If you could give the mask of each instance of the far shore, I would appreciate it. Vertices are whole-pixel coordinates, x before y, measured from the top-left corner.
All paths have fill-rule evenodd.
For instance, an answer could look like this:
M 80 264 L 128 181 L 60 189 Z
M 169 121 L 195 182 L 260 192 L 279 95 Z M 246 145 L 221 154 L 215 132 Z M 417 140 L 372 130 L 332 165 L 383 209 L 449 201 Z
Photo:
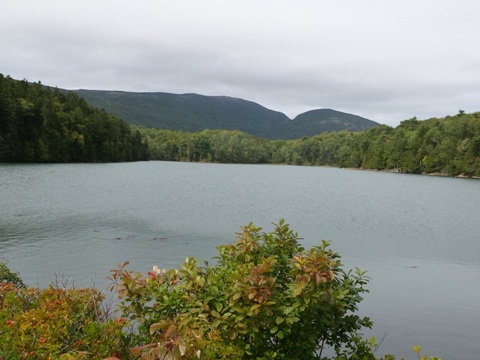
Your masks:
M 412 175 L 422 175 L 429 176 L 448 177 L 457 178 L 476 179 L 480 179 L 480 177 L 478 176 L 468 176 L 463 174 L 455 175 L 451 175 L 439 172 L 423 173 L 416 174 L 414 173 L 405 173 L 397 169 L 384 170 L 372 169 L 363 168 L 345 167 L 346 168 L 341 168 L 339 169 L 354 170 L 366 171 L 379 172 L 394 173 Z

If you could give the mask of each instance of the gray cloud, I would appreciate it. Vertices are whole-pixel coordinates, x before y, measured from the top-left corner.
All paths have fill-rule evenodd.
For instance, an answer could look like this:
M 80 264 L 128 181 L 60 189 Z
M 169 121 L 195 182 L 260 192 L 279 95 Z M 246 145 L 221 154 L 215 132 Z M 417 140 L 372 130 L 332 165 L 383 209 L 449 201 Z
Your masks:
M 479 111 L 480 77 L 480 53 L 476 46 L 480 23 L 475 18 L 480 9 L 480 3 L 474 0 L 381 1 L 377 0 L 331 2 L 274 0 L 252 1 L 190 0 L 133 2 L 124 0 L 114 2 L 86 0 L 52 0 L 43 3 L 32 0 L 17 0 L 0 4 L 0 12 L 5 15 L 0 23 L 0 73 L 69 89 L 110 89 L 132 91 L 194 92 L 207 95 L 226 95 L 244 98 L 285 113 L 292 118 L 303 111 L 325 107 L 353 113 L 394 126 L 402 120 L 415 116 L 424 118 L 454 114 L 460 109 L 470 112 Z

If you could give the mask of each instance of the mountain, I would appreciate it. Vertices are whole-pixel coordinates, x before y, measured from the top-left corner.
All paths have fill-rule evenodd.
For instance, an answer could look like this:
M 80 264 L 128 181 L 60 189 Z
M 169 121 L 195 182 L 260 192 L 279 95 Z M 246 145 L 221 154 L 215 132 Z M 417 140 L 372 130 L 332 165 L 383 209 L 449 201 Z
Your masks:
M 318 134 L 318 129 L 322 129 L 322 132 L 335 132 L 343 130 L 352 131 L 362 131 L 379 125 L 379 124 L 371 120 L 366 119 L 359 116 L 346 113 L 330 109 L 316 109 L 301 114 L 294 118 L 292 121 L 282 125 L 283 129 L 295 138 L 298 138 L 306 135 L 310 136 Z
M 292 139 L 315 135 L 320 133 L 344 130 L 359 131 L 380 125 L 375 122 L 358 116 L 327 109 L 313 110 L 297 116 L 294 120 L 290 120 L 286 115 L 280 112 L 268 109 L 254 102 L 226 96 L 207 96 L 195 94 L 176 94 L 160 92 L 140 93 L 119 91 L 83 90 L 75 90 L 75 92 L 93 106 L 105 109 L 106 111 L 118 116 L 130 124 L 145 127 L 196 132 L 208 129 L 240 130 L 258 137 L 273 139 Z

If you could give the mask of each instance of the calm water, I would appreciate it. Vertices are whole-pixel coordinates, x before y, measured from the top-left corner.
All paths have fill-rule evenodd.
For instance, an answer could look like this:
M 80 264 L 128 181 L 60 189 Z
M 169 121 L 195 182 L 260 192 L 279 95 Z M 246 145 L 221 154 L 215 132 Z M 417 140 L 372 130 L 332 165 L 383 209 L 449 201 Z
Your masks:
M 299 235 L 306 246 L 318 245 L 320 239 L 332 240 L 332 248 L 341 254 L 346 267 L 358 267 L 367 270 L 372 279 L 368 287 L 370 291 L 361 306 L 361 312 L 375 320 L 374 330 L 366 334 L 380 339 L 387 333 L 377 355 L 393 352 L 399 357 L 416 358 L 411 346 L 419 343 L 425 352 L 448 359 L 476 359 L 480 350 L 480 181 L 311 167 L 206 164 L 159 162 L 113 164 L 0 165 L 0 260 L 7 260 L 11 269 L 19 272 L 27 284 L 44 286 L 62 276 L 83 287 L 93 282 L 101 289 L 108 283 L 105 278 L 117 262 L 130 261 L 132 269 L 145 272 L 155 265 L 166 268 L 175 267 L 190 255 L 206 260 L 215 255 L 215 246 L 232 241 L 240 226 L 252 222 L 268 231 L 272 230 L 272 223 L 284 218 Z

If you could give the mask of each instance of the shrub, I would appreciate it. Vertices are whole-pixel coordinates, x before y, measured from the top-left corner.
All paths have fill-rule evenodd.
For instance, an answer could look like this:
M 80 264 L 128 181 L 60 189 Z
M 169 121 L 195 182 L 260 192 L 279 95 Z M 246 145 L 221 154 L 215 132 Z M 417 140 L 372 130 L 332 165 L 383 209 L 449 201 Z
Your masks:
M 6 263 L 4 262 L 0 262 L 0 284 L 4 283 L 8 283 L 12 284 L 16 287 L 23 287 L 25 286 L 22 280 L 17 272 L 13 272 L 8 268 Z
M 371 327 L 371 321 L 355 314 L 367 280 L 363 271 L 344 271 L 338 254 L 329 249 L 329 243 L 323 240 L 320 245 L 306 251 L 300 244 L 298 236 L 281 219 L 272 233 L 261 233 L 261 229 L 250 224 L 242 228 L 234 243 L 218 247 L 219 255 L 214 260 L 214 265 L 199 266 L 199 261 L 188 257 L 180 269 L 165 271 L 156 267 L 145 276 L 127 269 L 128 261 L 112 272 L 112 284 L 122 300 L 121 307 L 124 316 L 138 323 L 138 330 L 145 345 L 132 349 L 134 355 L 142 354 L 145 359 L 172 359 L 180 357 L 210 359 L 273 359 L 304 360 L 325 358 L 324 349 L 330 348 L 337 358 L 374 359 L 370 344 L 362 339 L 359 332 L 362 327 Z
M 177 359 L 284 359 L 301 360 L 334 358 L 371 360 L 376 359 L 371 350 L 379 347 L 372 337 L 368 342 L 362 339 L 360 332 L 362 327 L 371 327 L 371 321 L 355 314 L 368 279 L 361 270 L 344 272 L 339 256 L 330 250 L 328 242 L 322 241 L 320 246 L 307 250 L 300 246 L 298 236 L 281 220 L 272 233 L 261 233 L 261 229 L 250 224 L 242 229 L 234 243 L 218 247 L 219 255 L 214 258 L 214 265 L 199 266 L 196 258 L 188 258 L 179 270 L 162 271 L 156 266 L 145 276 L 127 269 L 128 261 L 113 271 L 110 278 L 122 301 L 120 306 L 125 318 L 113 316 L 110 306 L 105 306 L 103 294 L 92 288 L 80 288 L 52 285 L 45 289 L 26 288 L 18 274 L 10 271 L 5 263 L 0 263 L 0 359 L 101 359 L 110 355 L 109 359 Z M 420 355 L 420 346 L 414 346 L 414 351 L 420 360 L 427 360 L 427 355 Z M 394 355 L 385 355 L 384 360 L 395 360 Z M 137 331 L 133 334 L 130 324 L 134 324 Z M 330 348 L 328 356 L 324 353 L 325 348 Z M 430 356 L 428 360 L 440 360 Z
M 126 322 L 121 318 L 114 319 L 108 317 L 108 311 L 101 305 L 104 297 L 98 290 L 91 288 L 60 288 L 52 285 L 42 290 L 37 288 L 15 287 L 13 283 L 3 282 L 0 289 L 0 358 L 11 359 L 50 359 L 67 358 L 86 359 L 102 358 L 117 353 L 128 353 L 128 335 L 121 332 Z

